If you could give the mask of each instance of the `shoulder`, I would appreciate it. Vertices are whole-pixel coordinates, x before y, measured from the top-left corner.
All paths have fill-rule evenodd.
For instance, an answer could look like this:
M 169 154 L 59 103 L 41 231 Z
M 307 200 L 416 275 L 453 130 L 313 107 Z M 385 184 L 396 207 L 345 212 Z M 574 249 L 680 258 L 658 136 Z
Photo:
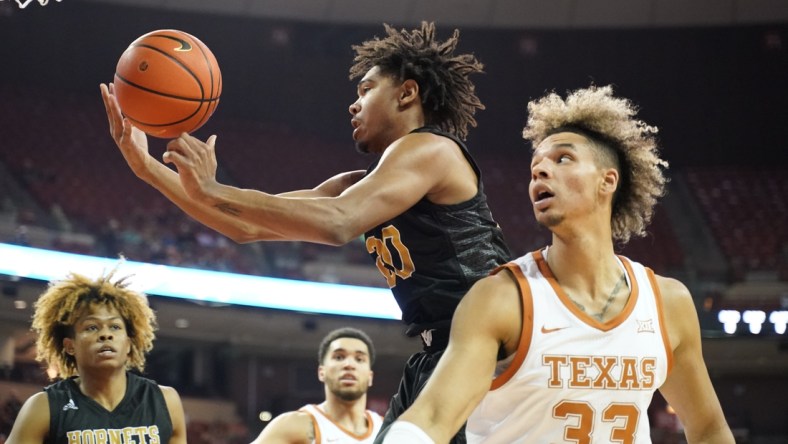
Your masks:
M 520 292 L 514 276 L 508 269 L 504 269 L 499 272 L 481 279 L 475 283 L 466 295 L 462 298 L 455 314 L 455 318 L 452 324 L 452 335 L 456 329 L 460 333 L 467 333 L 474 337 L 480 332 L 485 331 L 502 342 L 506 342 L 519 336 L 519 329 L 521 325 L 521 309 Z
M 172 387 L 168 386 L 158 385 L 161 391 L 164 398 L 168 405 L 172 402 L 176 402 L 180 404 L 180 396 L 176 389 Z
M 309 443 L 313 441 L 315 437 L 315 433 L 313 419 L 309 413 L 302 411 L 292 411 L 281 414 L 272 420 L 270 424 L 265 427 L 254 443 L 282 442 L 295 443 Z
M 48 396 L 46 392 L 38 392 L 26 400 L 21 409 L 13 425 L 9 438 L 9 442 L 43 442 L 49 433 L 50 421 L 50 412 Z
M 695 339 L 699 334 L 699 323 L 693 298 L 688 288 L 681 282 L 672 278 L 661 276 L 655 274 L 655 280 L 662 299 L 662 309 L 672 348 L 676 350 L 681 345 Z
M 179 394 L 173 387 L 157 385 L 159 388 L 163 396 L 173 429 L 173 439 L 183 439 L 183 441 L 174 441 L 177 442 L 186 442 L 186 422 L 182 402 Z
M 452 140 L 445 137 L 429 133 L 409 133 L 392 142 L 381 154 L 370 174 L 377 175 L 394 171 L 409 171 L 432 170 L 436 172 L 447 169 L 445 163 L 449 161 L 452 155 L 456 156 L 455 152 L 459 152 L 459 148 Z M 455 149 L 447 148 L 454 145 Z
M 172 387 L 158 385 L 161 392 L 168 410 L 170 412 L 171 416 L 176 415 L 183 415 L 183 407 L 181 398 L 177 390 Z
M 416 154 L 419 156 L 448 157 L 460 151 L 460 147 L 455 141 L 448 137 L 441 135 L 428 132 L 417 132 L 415 133 L 410 133 L 398 139 L 389 146 L 384 153 L 382 159 L 407 152 L 410 157 Z
M 663 308 L 668 311 L 680 310 L 685 308 L 689 305 L 694 307 L 694 303 L 689 290 L 683 283 L 676 279 L 662 276 L 654 274 L 655 280 L 663 301 Z
M 313 424 L 313 417 L 311 413 L 301 410 L 296 411 L 292 411 L 284 413 L 278 416 L 272 423 L 277 422 L 280 427 L 285 427 L 302 432 L 312 430 Z
M 519 291 L 516 283 L 516 279 L 513 274 L 508 268 L 504 267 L 499 271 L 494 274 L 489 275 L 477 281 L 462 300 L 461 303 L 468 305 L 479 305 L 479 308 L 493 309 L 512 302 L 512 295 L 519 295 Z
M 49 400 L 46 392 L 41 391 L 36 393 L 26 400 L 22 407 L 27 406 L 38 413 L 46 413 L 49 417 Z

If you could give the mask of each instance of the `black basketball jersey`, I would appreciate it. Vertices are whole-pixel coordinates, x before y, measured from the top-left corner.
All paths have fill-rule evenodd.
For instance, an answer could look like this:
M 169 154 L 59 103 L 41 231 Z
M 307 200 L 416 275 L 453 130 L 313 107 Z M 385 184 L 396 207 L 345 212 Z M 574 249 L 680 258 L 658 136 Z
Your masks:
M 492 217 L 483 188 L 481 172 L 463 142 L 454 136 L 430 127 L 423 127 L 412 132 L 428 132 L 449 138 L 457 143 L 478 177 L 478 193 L 470 200 L 454 205 L 436 205 L 424 197 L 412 208 L 364 233 L 367 250 L 386 279 L 402 312 L 402 321 L 412 326 L 409 331 L 417 333 L 421 327 L 430 328 L 448 325 L 459 301 L 476 281 L 485 276 L 493 269 L 509 260 L 510 254 L 501 230 Z M 367 169 L 367 175 L 377 167 L 377 161 Z
M 161 389 L 155 382 L 131 373 L 127 373 L 127 385 L 125 397 L 113 411 L 109 411 L 81 392 L 73 377 L 60 381 L 45 388 L 49 400 L 50 420 L 50 432 L 46 444 L 95 443 L 141 444 L 168 443 L 172 434 L 172 422 Z

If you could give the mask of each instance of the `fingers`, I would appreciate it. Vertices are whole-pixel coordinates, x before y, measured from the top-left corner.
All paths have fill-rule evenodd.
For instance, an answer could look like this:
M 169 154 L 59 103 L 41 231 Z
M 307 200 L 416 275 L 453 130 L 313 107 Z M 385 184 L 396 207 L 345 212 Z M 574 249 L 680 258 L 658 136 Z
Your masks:
M 111 114 L 112 113 L 110 104 L 109 91 L 107 86 L 103 82 L 100 86 L 100 90 L 102 98 L 103 103 L 106 111 L 109 122 L 110 129 L 110 133 L 113 134 L 113 118 Z
M 212 135 L 204 142 L 184 132 L 178 138 L 170 140 L 167 144 L 163 159 L 164 163 L 171 163 L 179 168 L 184 167 L 193 168 L 199 164 L 208 164 L 215 163 L 214 156 L 214 149 L 217 137 L 216 135 Z
M 107 115 L 110 129 L 110 133 L 115 140 L 119 143 L 119 137 L 126 132 L 125 131 L 121 110 L 113 93 L 114 88 L 112 82 L 108 85 L 104 84 L 100 84 L 100 90 Z
M 131 139 L 132 131 L 132 127 L 131 123 L 128 119 L 124 118 L 122 120 L 122 140 L 129 140 Z
M 168 142 L 166 146 L 166 150 L 162 158 L 165 163 L 171 163 L 178 167 L 180 167 L 186 160 L 185 150 L 188 146 L 182 135 L 181 136 Z

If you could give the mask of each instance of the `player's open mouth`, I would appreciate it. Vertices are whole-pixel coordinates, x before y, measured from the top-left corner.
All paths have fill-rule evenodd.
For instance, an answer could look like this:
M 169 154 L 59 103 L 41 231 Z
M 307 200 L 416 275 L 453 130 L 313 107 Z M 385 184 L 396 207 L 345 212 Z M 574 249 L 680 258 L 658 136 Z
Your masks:
M 536 201 L 540 201 L 548 198 L 553 197 L 553 194 L 549 192 L 545 191 L 538 193 L 537 196 Z
M 109 346 L 104 346 L 99 349 L 99 355 L 106 356 L 110 355 L 114 355 L 116 353 L 115 349 Z
M 357 140 L 359 130 L 361 123 L 360 121 L 356 119 L 351 119 L 351 124 L 353 128 L 352 136 L 353 140 Z
M 537 210 L 543 210 L 547 209 L 552 201 L 554 195 L 551 190 L 545 186 L 537 185 L 532 190 L 532 196 L 534 208 Z

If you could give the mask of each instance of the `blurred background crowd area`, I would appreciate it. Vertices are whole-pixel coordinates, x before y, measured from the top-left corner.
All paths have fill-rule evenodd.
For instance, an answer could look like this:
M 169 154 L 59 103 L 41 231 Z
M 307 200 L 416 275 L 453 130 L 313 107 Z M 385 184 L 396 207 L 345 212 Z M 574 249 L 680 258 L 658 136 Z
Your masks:
M 0 242 L 129 260 L 257 275 L 379 287 L 385 286 L 360 239 L 338 248 L 292 241 L 238 245 L 191 219 L 131 173 L 109 135 L 97 84 L 110 81 L 119 55 L 135 37 L 155 29 L 176 27 L 199 37 L 214 51 L 222 70 L 225 89 L 215 116 L 196 134 L 203 139 L 217 133 L 218 178 L 224 183 L 274 193 L 312 187 L 338 172 L 366 168 L 373 159 L 354 152 L 347 106 L 355 100 L 355 83 L 346 77 L 353 56 L 351 45 L 383 33 L 381 25 L 277 19 L 67 0 L 20 10 L 11 2 L 0 2 L 0 228 Z M 592 84 L 613 84 L 617 93 L 635 100 L 645 121 L 658 126 L 663 156 L 671 163 L 669 193 L 661 200 L 647 235 L 619 248 L 620 252 L 688 285 L 695 298 L 701 319 L 707 363 L 727 416 L 741 442 L 781 442 L 788 434 L 786 339 L 765 333 L 756 337 L 724 338 L 717 315 L 721 309 L 777 311 L 788 307 L 788 162 L 783 148 L 788 98 L 788 23 L 777 22 L 719 25 L 537 28 L 461 26 L 460 50 L 474 53 L 485 65 L 485 73 L 474 79 L 485 109 L 477 114 L 478 128 L 471 129 L 467 145 L 479 163 L 490 205 L 515 256 L 548 244 L 550 233 L 534 224 L 528 194 L 530 149 L 520 138 L 528 101 L 552 90 L 560 93 Z M 175 386 L 187 399 L 191 442 L 245 442 L 260 431 L 260 410 L 277 414 L 322 399 L 322 388 L 316 380 L 314 359 L 292 349 L 260 350 L 238 343 L 209 343 L 160 335 L 150 359 L 150 374 L 161 383 Z M 2 435 L 28 391 L 47 383 L 46 374 L 33 359 L 30 338 L 16 329 L 11 364 L 1 368 Z M 316 349 L 321 333 L 340 324 L 362 325 L 374 338 L 403 335 L 398 323 L 275 313 L 298 324 L 302 333 L 293 339 Z M 396 385 L 404 358 L 419 347 L 412 341 L 406 346 L 383 349 L 369 403 L 382 413 Z M 658 395 L 650 411 L 656 442 L 679 442 L 680 426 Z M 233 311 L 232 307 L 200 307 L 229 321 L 250 313 L 264 320 L 271 312 Z M 150 139 L 150 152 L 160 158 L 166 141 Z M 439 36 L 446 38 L 454 25 L 438 21 Z M 3 295 L 13 299 L 18 289 L 3 283 Z M 152 296 L 152 304 L 164 307 L 167 302 Z M 205 411 L 224 412 L 219 419 Z

